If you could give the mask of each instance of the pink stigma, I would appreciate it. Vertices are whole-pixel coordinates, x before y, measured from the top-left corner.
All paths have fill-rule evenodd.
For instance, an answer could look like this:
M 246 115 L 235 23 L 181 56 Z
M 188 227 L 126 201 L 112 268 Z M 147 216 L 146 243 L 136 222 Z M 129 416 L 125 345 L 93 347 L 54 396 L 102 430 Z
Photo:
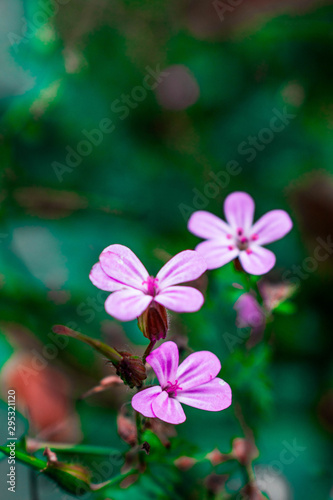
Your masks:
M 153 297 L 157 295 L 159 291 L 158 286 L 158 278 L 152 277 L 154 276 L 149 276 L 146 281 L 144 281 L 143 280 L 142 285 L 146 284 L 147 286 L 147 294 L 153 296 Z
M 244 244 L 248 242 L 248 239 L 244 237 L 243 238 L 242 237 L 240 241 L 243 245 Z
M 167 384 L 169 384 L 164 390 L 169 394 L 172 396 L 177 396 L 177 391 L 182 390 L 182 388 L 178 385 L 178 381 L 177 379 L 173 385 L 170 381 L 167 381 Z

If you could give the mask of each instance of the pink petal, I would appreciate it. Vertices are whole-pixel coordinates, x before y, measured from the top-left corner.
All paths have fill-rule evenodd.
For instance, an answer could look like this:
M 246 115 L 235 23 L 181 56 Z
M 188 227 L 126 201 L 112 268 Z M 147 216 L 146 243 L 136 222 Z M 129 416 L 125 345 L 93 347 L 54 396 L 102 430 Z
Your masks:
M 98 288 L 105 291 L 115 291 L 124 288 L 123 284 L 116 281 L 111 278 L 105 273 L 101 267 L 100 263 L 96 263 L 92 268 L 91 273 L 90 271 L 89 277 L 92 283 Z
M 252 224 L 253 220 L 254 212 L 255 207 L 254 202 L 251 196 L 244 192 L 234 192 L 228 196 L 225 200 L 224 205 L 224 210 L 226 218 L 229 224 L 235 229 L 240 228 L 247 232 L 250 228 Z
M 140 316 L 145 310 L 153 299 L 150 295 L 146 295 L 141 291 L 134 289 L 123 289 L 125 290 L 120 290 L 113 293 L 106 299 L 105 306 L 107 313 L 120 321 L 130 321 Z
M 188 230 L 197 236 L 207 239 L 211 239 L 218 238 L 227 234 L 231 232 L 229 226 L 225 222 L 215 215 L 209 212 L 205 211 L 198 211 L 193 213 L 188 222 Z
M 160 289 L 163 289 L 170 286 L 194 280 L 201 276 L 206 271 L 207 267 L 205 261 L 196 251 L 190 250 L 186 250 L 181 252 L 168 261 L 160 270 L 156 277 L 159 281 L 158 285 Z
M 175 382 L 176 376 L 179 360 L 179 353 L 177 345 L 171 341 L 167 341 L 160 346 L 154 350 L 148 355 L 146 359 L 154 371 L 162 388 L 166 387 L 168 385 L 168 381 Z
M 220 378 L 216 378 L 200 386 L 186 391 L 179 391 L 177 394 L 177 400 L 182 403 L 196 408 L 208 411 L 220 411 L 230 406 L 232 398 L 232 395 L 230 386 Z
M 103 271 L 109 276 L 115 280 L 126 285 L 142 290 L 146 290 L 146 286 L 142 283 L 148 279 L 148 273 L 142 263 L 130 249 L 122 245 L 114 244 L 105 249 L 100 256 L 100 261 Z
M 161 291 L 154 299 L 157 302 L 169 309 L 180 313 L 185 312 L 194 312 L 199 310 L 203 304 L 204 298 L 201 292 L 191 287 L 185 286 L 171 286 Z
M 266 273 L 274 267 L 276 260 L 275 254 L 269 250 L 266 249 L 258 245 L 251 245 L 250 249 L 252 253 L 248 253 L 245 251 L 240 252 L 239 258 L 243 268 L 248 273 L 254 275 L 261 275 Z
M 177 371 L 176 378 L 178 381 L 178 385 L 184 390 L 191 389 L 214 379 L 221 369 L 221 364 L 216 355 L 208 351 L 200 351 L 191 354 L 181 363 Z
M 243 293 L 238 299 L 234 305 L 234 308 L 237 312 L 237 318 L 236 322 L 238 328 L 244 328 L 249 326 L 254 327 L 258 327 L 263 325 L 264 319 L 264 313 L 256 299 L 256 298 L 249 293 Z
M 162 391 L 162 393 L 155 398 L 152 403 L 152 409 L 156 417 L 168 423 L 173 424 L 178 424 L 182 423 L 187 419 L 181 405 L 177 400 L 169 396 L 169 395 L 166 391 Z
M 286 235 L 292 228 L 293 224 L 289 215 L 285 211 L 281 210 L 272 210 L 264 215 L 256 222 L 252 228 L 251 233 L 257 235 L 256 243 L 259 245 L 264 245 L 270 243 L 279 239 Z
M 236 258 L 239 254 L 239 249 L 235 247 L 232 251 L 225 244 L 225 243 L 219 240 L 208 240 L 202 242 L 197 245 L 196 250 L 199 253 L 203 256 L 207 264 L 207 269 L 215 269 L 221 267 Z
M 152 403 L 156 398 L 162 391 L 161 387 L 155 386 L 143 390 L 134 395 L 131 402 L 132 407 L 137 411 L 146 417 L 154 419 L 155 415 L 152 410 Z

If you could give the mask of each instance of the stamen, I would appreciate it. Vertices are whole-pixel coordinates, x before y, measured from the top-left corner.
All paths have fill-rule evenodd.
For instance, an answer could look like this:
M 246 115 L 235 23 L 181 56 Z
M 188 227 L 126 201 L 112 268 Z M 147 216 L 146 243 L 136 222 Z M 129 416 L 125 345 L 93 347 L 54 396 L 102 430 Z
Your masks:
M 177 396 L 177 391 L 182 390 L 182 389 L 178 384 L 178 380 L 176 380 L 174 384 L 172 382 L 168 381 L 167 380 L 167 384 L 169 384 L 164 390 L 169 394 L 176 396 Z
M 232 245 L 229 245 L 228 248 L 228 250 L 232 251 L 234 248 Z
M 238 236 L 242 236 L 243 234 L 243 229 L 242 228 L 238 228 L 237 231 Z
M 153 297 L 157 295 L 159 291 L 157 283 L 158 283 L 159 279 L 152 276 L 149 276 L 146 280 L 142 282 L 142 285 L 147 285 L 147 293 Z
M 231 239 L 232 237 L 232 235 L 231 234 L 227 234 L 226 237 L 227 239 Z
M 253 234 L 251 238 L 253 241 L 259 240 L 257 239 L 259 238 L 258 234 Z
M 249 247 L 247 250 L 246 248 L 246 253 L 249 255 L 253 253 L 253 252 Z
M 248 239 L 244 237 L 243 238 L 242 237 L 240 241 L 243 245 L 244 244 L 248 242 Z

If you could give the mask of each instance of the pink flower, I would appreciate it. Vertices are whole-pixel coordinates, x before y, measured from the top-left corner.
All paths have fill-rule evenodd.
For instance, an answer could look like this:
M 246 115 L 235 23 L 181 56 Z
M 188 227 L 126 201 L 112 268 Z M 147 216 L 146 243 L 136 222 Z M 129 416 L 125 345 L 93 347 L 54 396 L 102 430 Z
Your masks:
M 114 292 L 106 299 L 105 308 L 110 315 L 121 321 L 130 321 L 140 316 L 146 309 L 152 301 L 157 302 L 168 309 L 178 312 L 194 312 L 200 309 L 204 301 L 203 295 L 197 290 L 188 286 L 174 286 L 182 283 L 194 280 L 203 274 L 207 268 L 205 261 L 197 252 L 190 250 L 183 251 L 175 256 L 161 268 L 156 277 L 150 276 L 141 262 L 130 249 L 122 245 L 114 244 L 106 248 L 100 256 L 99 262 L 93 266 L 89 277 L 93 284 L 104 291 Z
M 225 199 L 224 208 L 227 223 L 211 213 L 204 211 L 195 212 L 189 219 L 188 228 L 192 233 L 207 240 L 197 245 L 196 250 L 203 255 L 207 262 L 208 269 L 213 269 L 221 267 L 238 256 L 245 271 L 254 275 L 266 274 L 275 264 L 276 258 L 273 252 L 266 249 L 262 246 L 277 240 L 286 235 L 292 229 L 292 222 L 288 214 L 282 210 L 274 210 L 267 213 L 253 225 L 253 219 L 255 206 L 252 197 L 244 192 L 234 192 Z
M 265 321 L 265 316 L 264 312 L 255 298 L 249 293 L 243 293 L 238 299 L 234 305 L 234 308 L 237 312 L 237 327 L 242 328 L 249 327 L 258 328 L 264 325 Z
M 147 357 L 147 361 L 152 367 L 160 384 L 143 390 L 134 395 L 132 399 L 132 407 L 146 417 L 151 418 L 156 417 L 168 423 L 177 424 L 183 423 L 187 419 L 180 403 L 208 411 L 220 411 L 230 406 L 232 397 L 230 386 L 221 379 L 216 377 L 221 368 L 220 360 L 212 353 L 207 351 L 197 352 L 189 355 L 179 366 L 179 354 L 177 345 L 169 340 L 156 349 Z

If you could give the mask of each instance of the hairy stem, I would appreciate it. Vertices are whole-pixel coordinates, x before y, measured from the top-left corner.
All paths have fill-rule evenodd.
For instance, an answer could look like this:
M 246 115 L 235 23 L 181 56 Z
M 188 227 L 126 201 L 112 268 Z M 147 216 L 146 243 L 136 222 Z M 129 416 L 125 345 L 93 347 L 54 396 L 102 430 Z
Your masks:
M 144 353 L 142 359 L 143 363 L 146 363 L 146 359 L 147 357 L 151 352 L 154 347 L 156 340 L 151 340 Z
M 143 431 L 141 414 L 138 412 L 136 412 L 136 418 L 137 438 L 139 447 L 138 456 L 140 465 L 143 467 L 145 462 L 143 450 L 142 452 L 141 448 L 142 443 L 143 445 L 142 435 Z

